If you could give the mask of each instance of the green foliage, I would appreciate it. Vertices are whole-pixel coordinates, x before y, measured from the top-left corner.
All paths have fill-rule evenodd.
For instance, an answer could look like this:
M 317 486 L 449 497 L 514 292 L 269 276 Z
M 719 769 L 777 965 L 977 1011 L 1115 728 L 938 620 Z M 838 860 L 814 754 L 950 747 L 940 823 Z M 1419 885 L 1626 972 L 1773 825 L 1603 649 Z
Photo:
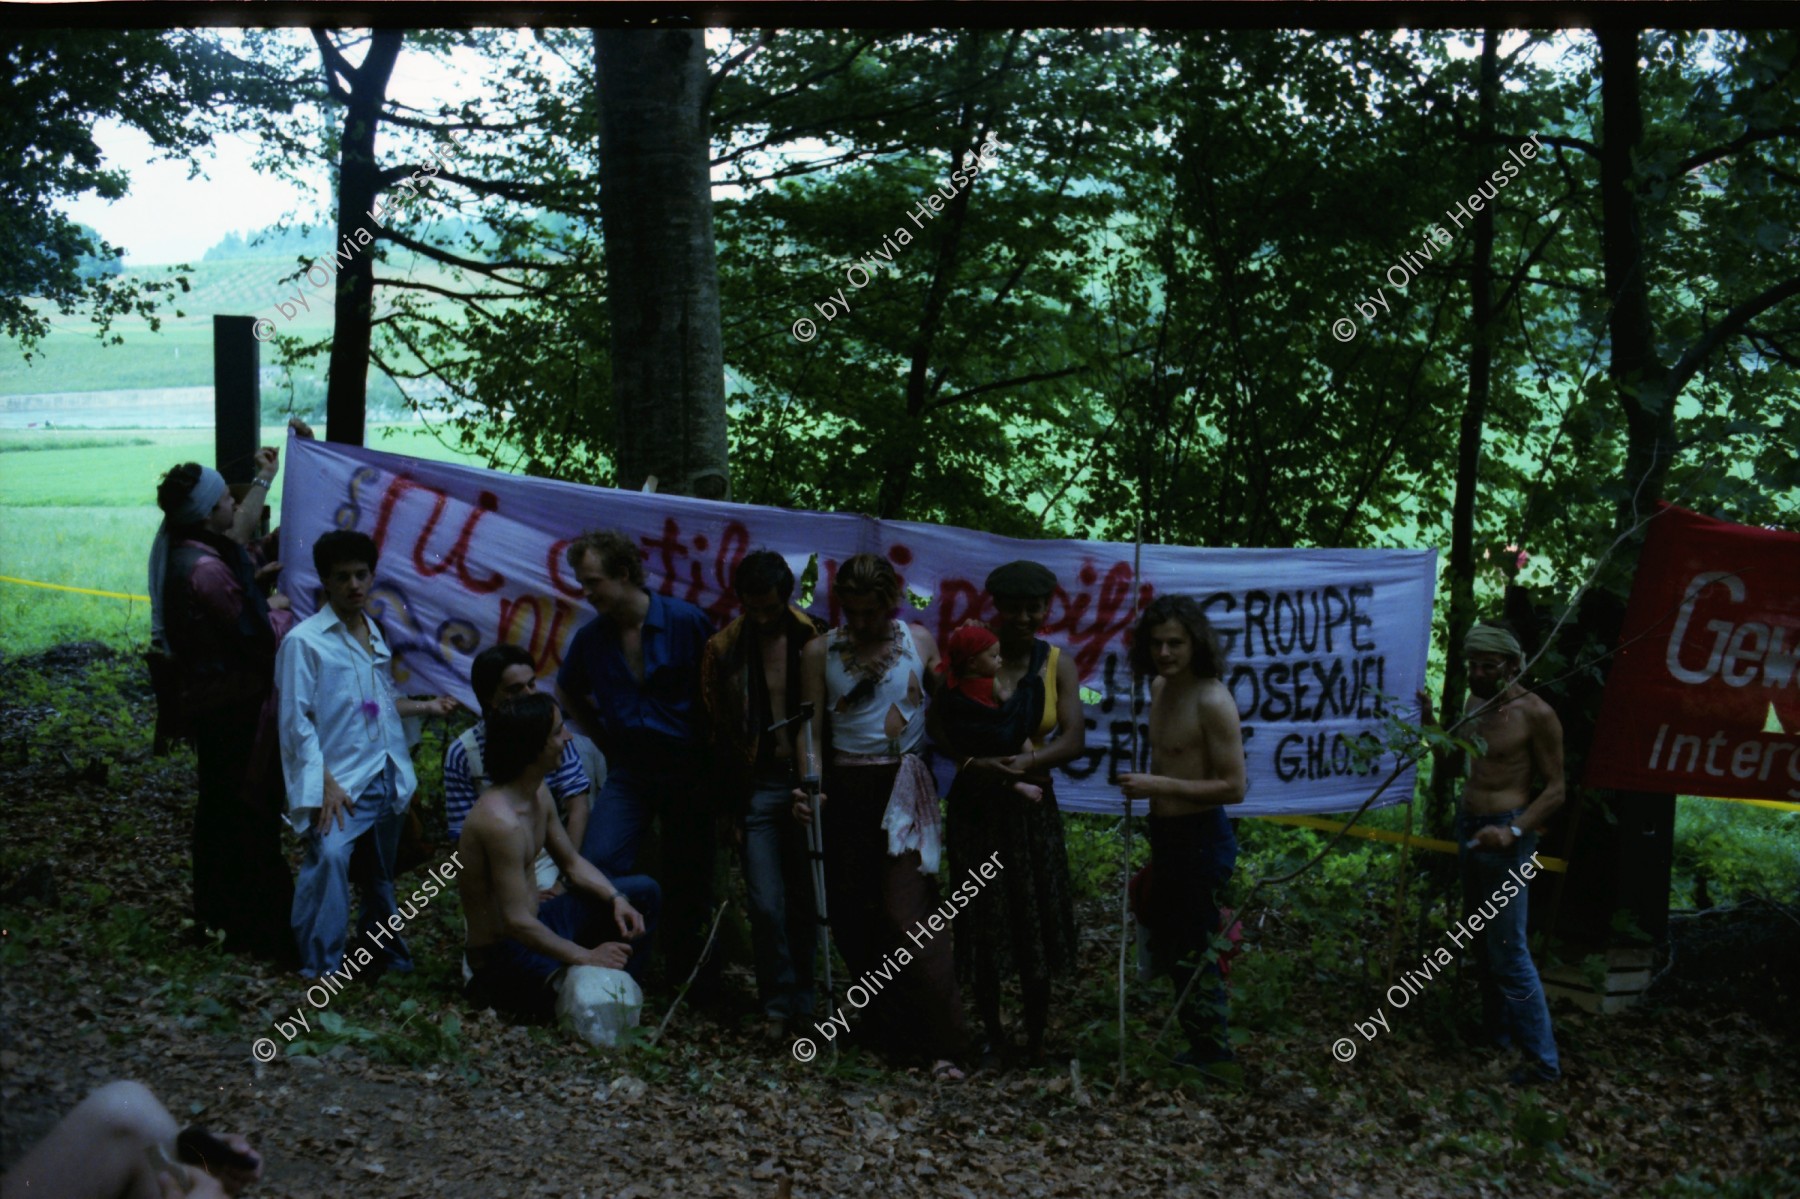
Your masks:
M 463 1056 L 460 1015 L 454 1010 L 444 1010 L 434 1018 L 426 1014 L 417 999 L 408 996 L 390 1011 L 383 1011 L 382 1027 L 369 1027 L 352 1023 L 339 1013 L 326 1008 L 309 1017 L 317 1031 L 298 1035 L 286 1048 L 289 1056 L 324 1056 L 337 1046 L 350 1045 L 378 1060 L 385 1060 L 414 1065 L 439 1062 L 454 1062 Z
M 116 318 L 133 314 L 158 327 L 160 304 L 189 289 L 182 276 L 152 282 L 126 281 L 93 267 L 95 259 L 112 264 L 120 252 L 59 212 L 54 205 L 92 193 L 104 199 L 119 199 L 130 186 L 125 171 L 107 167 L 92 134 L 98 120 L 119 120 L 142 132 L 156 149 L 190 159 L 240 105 L 273 109 L 292 102 L 270 78 L 227 55 L 211 32 L 48 29 L 13 32 L 0 50 L 0 68 L 15 118 L 0 135 L 0 190 L 8 199 L 0 208 L 0 331 L 19 342 L 27 356 L 50 329 L 47 316 L 23 297 L 40 296 L 65 317 L 85 305 L 103 338 Z
M 1672 903 L 1683 908 L 1696 906 L 1696 891 L 1703 880 L 1714 903 L 1733 903 L 1756 895 L 1779 903 L 1794 903 L 1800 896 L 1800 814 L 1690 797 L 1681 797 L 1677 800 Z

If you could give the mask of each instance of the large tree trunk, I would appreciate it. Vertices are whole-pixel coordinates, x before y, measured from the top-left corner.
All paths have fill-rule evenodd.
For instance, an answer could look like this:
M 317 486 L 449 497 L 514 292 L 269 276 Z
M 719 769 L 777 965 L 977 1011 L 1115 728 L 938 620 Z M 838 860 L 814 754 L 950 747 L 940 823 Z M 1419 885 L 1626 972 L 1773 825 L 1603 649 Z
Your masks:
M 1450 591 L 1446 669 L 1440 713 L 1446 727 L 1460 715 L 1466 695 L 1467 674 L 1460 647 L 1475 618 L 1474 577 L 1475 573 L 1474 522 L 1486 412 L 1490 397 L 1493 353 L 1492 339 L 1497 328 L 1493 289 L 1494 203 L 1489 203 L 1474 215 L 1473 261 L 1470 270 L 1472 329 L 1468 376 L 1468 396 L 1459 427 L 1458 462 L 1452 513 L 1452 543 L 1447 581 Z M 1484 37 L 1479 76 L 1477 159 L 1478 179 L 1486 179 L 1493 166 L 1494 151 L 1491 141 L 1499 89 L 1496 32 L 1489 28 Z M 1434 765 L 1428 821 L 1435 836 L 1448 826 L 1454 782 L 1463 772 L 1463 754 L 1456 752 Z
M 342 70 L 349 83 L 341 142 L 338 215 L 334 248 L 357 245 L 355 234 L 367 224 L 381 187 L 375 156 L 375 142 L 391 74 L 405 35 L 398 30 L 376 30 L 360 67 Z M 350 254 L 340 267 L 335 286 L 334 332 L 328 363 L 327 440 L 359 446 L 364 443 L 367 381 L 372 338 L 373 244 Z M 333 53 L 328 51 L 325 66 L 329 78 L 334 68 Z M 323 52 L 328 45 L 323 34 L 316 34 Z
M 660 491 L 717 499 L 730 498 L 719 299 L 711 197 L 707 59 L 701 29 L 638 31 L 604 30 L 595 35 L 600 111 L 600 192 L 612 346 L 612 379 L 618 437 L 616 483 L 634 490 L 655 475 Z
M 1661 494 L 1674 451 L 1674 397 L 1669 393 L 1667 368 L 1656 354 L 1648 293 L 1634 163 L 1643 135 L 1638 73 L 1639 33 L 1634 29 L 1599 30 L 1603 132 L 1600 157 L 1605 293 L 1614 298 L 1609 320 L 1610 346 L 1609 374 L 1627 419 L 1628 438 L 1625 482 L 1632 490 L 1621 503 L 1617 522 L 1620 532 L 1651 509 Z

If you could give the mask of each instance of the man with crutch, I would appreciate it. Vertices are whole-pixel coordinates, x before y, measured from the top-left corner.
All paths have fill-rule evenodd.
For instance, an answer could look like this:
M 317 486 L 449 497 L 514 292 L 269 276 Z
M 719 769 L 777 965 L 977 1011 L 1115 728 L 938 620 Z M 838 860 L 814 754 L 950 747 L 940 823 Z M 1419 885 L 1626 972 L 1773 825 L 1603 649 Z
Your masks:
M 801 651 L 823 628 L 790 602 L 795 578 L 781 555 L 761 549 L 744 557 L 733 575 L 733 589 L 745 613 L 708 641 L 702 658 L 701 693 L 723 791 L 731 797 L 748 900 L 759 999 L 764 1019 L 764 1034 L 774 1043 L 807 1026 L 813 1015 L 813 913 L 824 892 L 808 896 L 800 834 L 789 812 L 796 779 L 795 725 L 800 723 Z

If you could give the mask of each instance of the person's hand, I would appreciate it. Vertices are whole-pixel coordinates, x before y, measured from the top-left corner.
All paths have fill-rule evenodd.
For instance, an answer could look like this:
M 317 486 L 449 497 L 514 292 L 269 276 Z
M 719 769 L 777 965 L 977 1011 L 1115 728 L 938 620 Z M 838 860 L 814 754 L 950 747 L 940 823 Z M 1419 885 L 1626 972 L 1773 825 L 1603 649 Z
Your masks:
M 263 1160 L 243 1136 L 236 1134 L 223 1134 L 218 1137 L 235 1151 L 246 1155 L 254 1161 L 253 1167 L 247 1169 L 223 1164 L 211 1176 L 217 1180 L 227 1194 L 235 1196 L 261 1179 L 263 1172 Z M 205 1194 L 206 1190 L 197 1188 L 191 1195 Z
M 1123 794 L 1129 799 L 1151 799 L 1163 794 L 1163 777 L 1145 773 L 1122 773 L 1117 780 Z
M 439 695 L 418 702 L 417 715 L 448 717 L 460 709 L 461 705 L 454 697 L 447 695 Z
M 315 433 L 308 424 L 297 416 L 290 416 L 288 423 L 298 437 L 310 440 L 315 440 Z
M 322 835 L 329 831 L 333 817 L 337 819 L 339 829 L 345 827 L 347 816 L 353 814 L 354 801 L 328 773 L 325 779 L 323 801 L 314 831 Z
M 538 893 L 538 897 L 540 905 L 562 894 L 564 890 L 563 885 L 559 882 L 548 889 L 540 889 Z
M 1488 825 L 1478 829 L 1472 839 L 1473 847 L 1490 850 L 1503 850 L 1511 847 L 1516 841 L 1508 827 L 1496 825 Z
M 283 566 L 278 559 L 264 565 L 256 570 L 254 578 L 258 583 L 262 583 L 278 575 Z
M 822 810 L 826 797 L 822 791 L 813 800 L 804 789 L 796 788 L 791 793 L 794 801 L 792 810 L 795 820 L 804 824 L 810 824 L 813 818 L 815 805 Z
M 615 894 L 612 905 L 615 918 L 628 939 L 634 940 L 644 935 L 646 928 L 643 916 L 620 891 Z
M 273 592 L 267 600 L 267 607 L 272 611 L 280 611 L 291 610 L 291 601 L 283 594 L 279 592 Z
M 1036 769 L 1038 755 L 1036 751 L 1025 751 L 1006 758 L 999 759 L 995 763 L 996 768 L 1002 771 L 1022 776 Z
M 630 959 L 632 951 L 630 946 L 621 942 L 607 942 L 586 951 L 580 964 L 597 966 L 614 969 L 623 969 Z
M 1420 712 L 1420 725 L 1432 725 L 1436 723 L 1430 699 L 1426 691 L 1422 689 L 1416 693 L 1416 699 L 1418 703 Z
M 264 446 L 255 451 L 253 458 L 255 473 L 267 482 L 272 482 L 277 474 L 279 467 L 279 452 L 275 447 Z

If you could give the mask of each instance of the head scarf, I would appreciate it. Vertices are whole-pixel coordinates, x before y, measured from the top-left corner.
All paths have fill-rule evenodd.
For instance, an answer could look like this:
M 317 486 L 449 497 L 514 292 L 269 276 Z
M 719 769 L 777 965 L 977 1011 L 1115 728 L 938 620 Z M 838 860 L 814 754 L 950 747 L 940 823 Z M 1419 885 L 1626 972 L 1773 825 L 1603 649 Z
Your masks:
M 958 628 L 945 641 L 945 655 L 939 664 L 946 686 L 959 687 L 966 676 L 968 663 L 975 657 L 997 642 L 997 636 L 985 626 L 977 623 L 970 623 Z
M 1512 633 L 1500 627 L 1484 624 L 1475 624 L 1465 638 L 1463 652 L 1465 657 L 1474 654 L 1497 654 L 1521 663 L 1524 656 L 1520 643 Z
M 148 593 L 151 599 L 151 641 L 154 648 L 166 649 L 163 606 L 171 531 L 203 523 L 225 493 L 227 485 L 222 475 L 214 469 L 202 466 L 199 479 L 184 501 L 172 511 L 166 513 L 153 541 L 148 563 Z
M 1050 598 L 1056 587 L 1056 577 L 1049 569 L 1038 563 L 1028 560 L 1018 560 L 999 567 L 990 573 L 984 584 L 988 593 L 994 600 Z

